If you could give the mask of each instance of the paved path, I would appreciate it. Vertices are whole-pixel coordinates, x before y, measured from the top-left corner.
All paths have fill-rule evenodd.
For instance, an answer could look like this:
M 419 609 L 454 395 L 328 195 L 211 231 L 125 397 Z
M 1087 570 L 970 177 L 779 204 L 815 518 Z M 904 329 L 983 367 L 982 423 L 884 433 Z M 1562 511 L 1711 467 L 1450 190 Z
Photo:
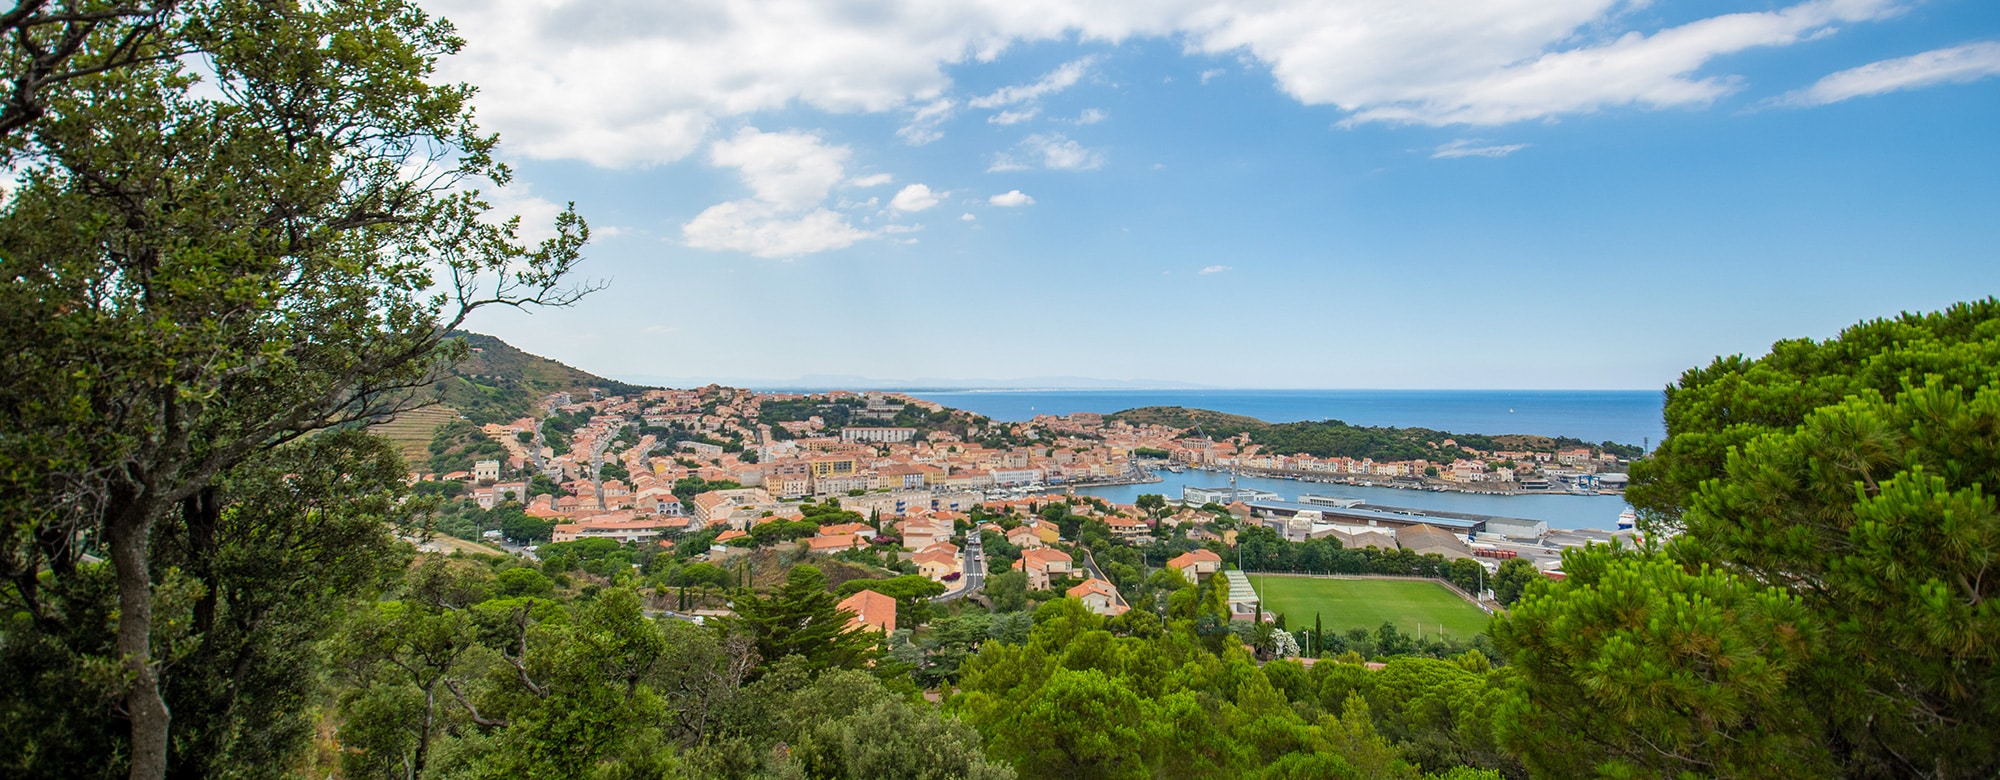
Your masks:
M 967 534 L 966 544 L 963 561 L 963 572 L 958 588 L 933 598 L 934 602 L 948 602 L 979 592 L 983 587 L 985 575 L 985 563 L 981 545 L 982 541 L 979 531 L 975 528 Z

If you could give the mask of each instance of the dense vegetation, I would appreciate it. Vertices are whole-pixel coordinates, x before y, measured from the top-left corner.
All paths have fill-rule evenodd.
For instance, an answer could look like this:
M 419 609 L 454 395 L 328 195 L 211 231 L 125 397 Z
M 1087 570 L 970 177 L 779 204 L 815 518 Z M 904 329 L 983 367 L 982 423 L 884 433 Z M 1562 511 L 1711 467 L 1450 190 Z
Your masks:
M 1157 406 L 1126 410 L 1107 416 L 1107 420 L 1193 429 L 1198 424 L 1200 433 L 1218 439 L 1247 434 L 1251 441 L 1274 453 L 1396 461 L 1422 459 L 1447 462 L 1472 456 L 1465 449 L 1548 452 L 1582 446 L 1628 459 L 1643 454 L 1639 446 L 1608 441 L 1595 444 L 1572 438 L 1516 434 L 1493 435 L 1454 433 L 1414 427 L 1405 428 L 1352 425 L 1336 420 L 1271 423 L 1248 417 L 1174 406 Z

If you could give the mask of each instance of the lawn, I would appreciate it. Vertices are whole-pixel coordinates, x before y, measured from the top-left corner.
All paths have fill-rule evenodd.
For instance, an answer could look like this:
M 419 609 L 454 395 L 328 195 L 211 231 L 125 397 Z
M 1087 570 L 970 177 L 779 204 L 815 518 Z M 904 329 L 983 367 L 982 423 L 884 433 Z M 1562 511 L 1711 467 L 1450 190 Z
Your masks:
M 1448 636 L 1467 637 L 1485 631 L 1488 615 L 1434 582 L 1409 580 L 1359 580 L 1251 575 L 1250 579 L 1268 611 L 1285 614 L 1287 626 L 1293 630 L 1311 626 L 1316 612 L 1326 631 L 1343 631 L 1357 627 L 1373 630 L 1388 621 L 1404 631 L 1416 634 L 1420 621 L 1426 634 L 1435 633 L 1441 624 Z

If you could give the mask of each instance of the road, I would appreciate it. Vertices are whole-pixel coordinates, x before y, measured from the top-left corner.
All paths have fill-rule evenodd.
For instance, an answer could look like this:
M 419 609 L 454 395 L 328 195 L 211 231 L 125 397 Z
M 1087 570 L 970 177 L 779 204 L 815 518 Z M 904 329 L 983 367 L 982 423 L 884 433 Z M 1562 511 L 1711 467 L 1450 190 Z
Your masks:
M 985 563 L 981 546 L 980 532 L 976 528 L 967 533 L 966 544 L 964 549 L 963 574 L 959 582 L 959 588 L 934 598 L 933 602 L 946 602 L 958 599 L 980 591 L 983 587 L 985 574 Z

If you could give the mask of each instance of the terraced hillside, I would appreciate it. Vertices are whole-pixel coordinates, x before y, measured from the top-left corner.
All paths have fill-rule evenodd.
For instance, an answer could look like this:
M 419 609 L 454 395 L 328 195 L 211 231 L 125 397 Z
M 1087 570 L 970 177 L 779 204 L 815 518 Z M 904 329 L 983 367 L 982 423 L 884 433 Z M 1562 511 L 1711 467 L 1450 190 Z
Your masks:
M 430 457 L 429 446 L 438 428 L 459 418 L 459 413 L 450 407 L 434 406 L 407 413 L 390 422 L 370 427 L 372 431 L 394 442 L 406 461 L 412 464 L 421 464 Z

